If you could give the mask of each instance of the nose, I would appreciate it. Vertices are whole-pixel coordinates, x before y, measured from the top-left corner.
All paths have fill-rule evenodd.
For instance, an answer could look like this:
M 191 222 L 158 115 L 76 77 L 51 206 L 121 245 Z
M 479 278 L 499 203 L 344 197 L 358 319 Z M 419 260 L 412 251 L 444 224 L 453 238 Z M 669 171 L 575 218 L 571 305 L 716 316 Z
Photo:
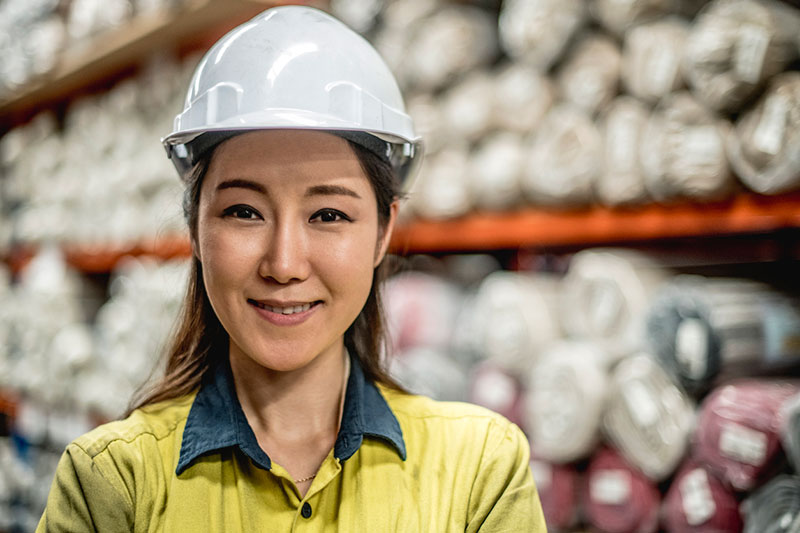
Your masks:
M 281 284 L 287 284 L 304 280 L 308 278 L 310 271 L 310 266 L 308 254 L 308 242 L 301 224 L 289 218 L 275 221 L 270 229 L 266 238 L 265 250 L 259 265 L 259 274 L 262 278 Z

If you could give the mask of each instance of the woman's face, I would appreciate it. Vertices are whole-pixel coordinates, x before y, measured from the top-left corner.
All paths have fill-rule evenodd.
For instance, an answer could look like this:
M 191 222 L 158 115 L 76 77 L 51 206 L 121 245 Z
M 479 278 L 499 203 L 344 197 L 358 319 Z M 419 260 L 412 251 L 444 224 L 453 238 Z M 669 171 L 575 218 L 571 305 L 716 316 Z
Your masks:
M 246 364 L 251 361 L 276 372 L 300 369 L 319 357 L 341 355 L 344 333 L 361 311 L 371 288 L 373 270 L 384 256 L 397 208 L 393 203 L 390 224 L 385 228 L 379 227 L 375 194 L 357 159 L 345 140 L 323 132 L 282 130 L 249 132 L 228 140 L 217 148 L 201 187 L 195 252 L 202 264 L 202 275 L 210 302 L 230 338 L 230 356 Z

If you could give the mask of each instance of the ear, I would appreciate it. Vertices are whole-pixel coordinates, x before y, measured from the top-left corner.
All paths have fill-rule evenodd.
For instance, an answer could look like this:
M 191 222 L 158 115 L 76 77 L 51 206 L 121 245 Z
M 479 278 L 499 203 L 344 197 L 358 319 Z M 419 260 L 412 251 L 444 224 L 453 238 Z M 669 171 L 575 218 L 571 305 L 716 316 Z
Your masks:
M 390 205 L 390 215 L 386 225 L 378 237 L 378 242 L 376 248 L 374 267 L 375 269 L 381 263 L 385 256 L 392 236 L 395 223 L 397 218 L 399 206 L 399 200 L 395 199 Z
M 194 258 L 201 262 L 200 250 L 199 245 L 195 236 L 191 236 L 190 239 L 191 253 Z

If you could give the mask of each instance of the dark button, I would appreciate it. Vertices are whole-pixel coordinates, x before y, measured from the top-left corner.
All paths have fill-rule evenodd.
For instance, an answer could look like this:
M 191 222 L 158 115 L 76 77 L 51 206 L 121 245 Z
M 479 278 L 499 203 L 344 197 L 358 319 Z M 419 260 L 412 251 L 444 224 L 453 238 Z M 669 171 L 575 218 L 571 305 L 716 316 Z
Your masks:
M 312 513 L 312 509 L 309 503 L 305 502 L 302 507 L 301 510 L 301 515 L 302 517 L 307 519 L 311 517 Z

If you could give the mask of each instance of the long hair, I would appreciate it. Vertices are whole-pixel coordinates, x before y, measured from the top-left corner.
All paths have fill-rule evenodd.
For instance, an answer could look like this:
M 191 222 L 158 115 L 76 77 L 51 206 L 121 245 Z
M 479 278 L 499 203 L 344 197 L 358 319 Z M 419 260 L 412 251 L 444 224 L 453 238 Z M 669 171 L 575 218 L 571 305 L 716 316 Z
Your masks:
M 197 257 L 192 257 L 187 289 L 176 325 L 164 356 L 166 360 L 164 375 L 152 385 L 141 391 L 133 398 L 128 413 L 140 407 L 186 395 L 198 389 L 205 375 L 219 357 L 228 357 L 229 337 L 212 308 L 203 280 L 202 265 Z M 344 335 L 345 345 L 351 354 L 356 355 L 367 378 L 399 391 L 405 390 L 386 372 L 382 359 L 386 347 L 385 324 L 381 295 L 381 287 L 388 274 L 388 263 L 384 259 L 374 271 L 371 289 L 365 304 L 360 313 Z M 384 232 L 389 221 L 391 203 L 400 197 L 400 186 L 391 165 L 360 145 L 347 141 L 359 160 L 361 167 L 371 184 L 377 200 L 379 226 Z M 200 192 L 202 184 L 216 146 L 201 157 L 192 174 L 184 194 L 183 209 L 192 239 L 196 243 Z

